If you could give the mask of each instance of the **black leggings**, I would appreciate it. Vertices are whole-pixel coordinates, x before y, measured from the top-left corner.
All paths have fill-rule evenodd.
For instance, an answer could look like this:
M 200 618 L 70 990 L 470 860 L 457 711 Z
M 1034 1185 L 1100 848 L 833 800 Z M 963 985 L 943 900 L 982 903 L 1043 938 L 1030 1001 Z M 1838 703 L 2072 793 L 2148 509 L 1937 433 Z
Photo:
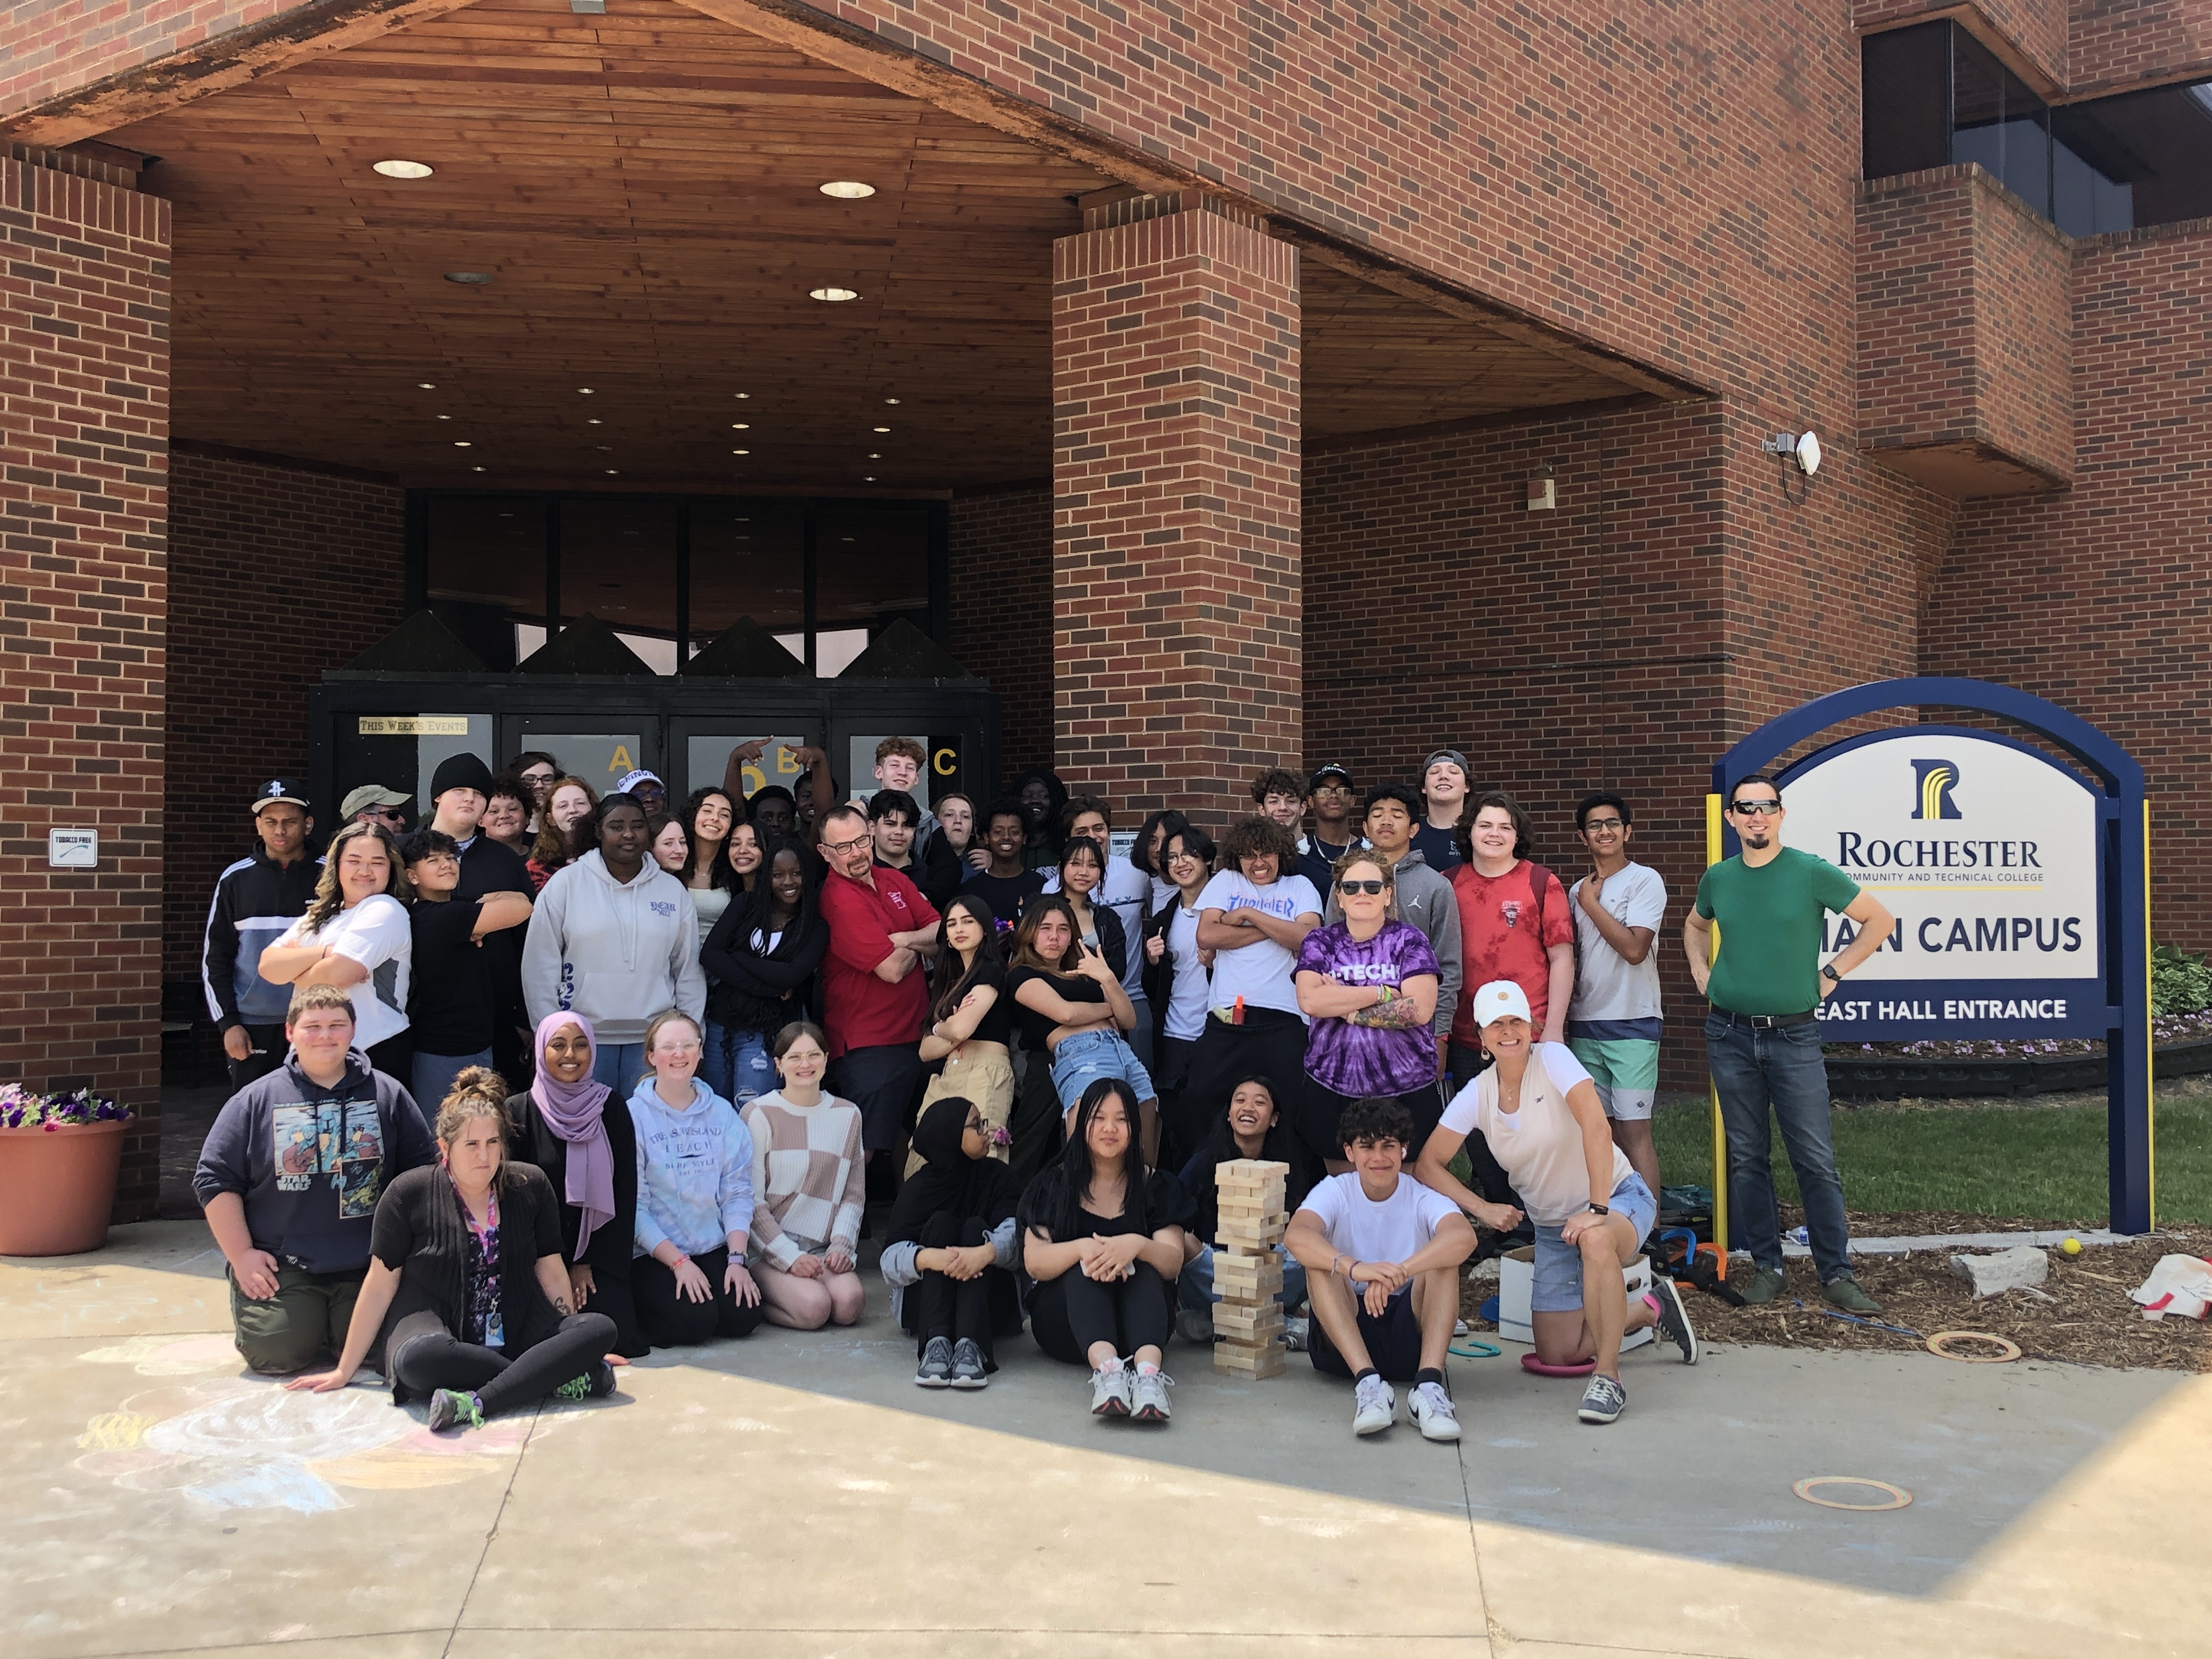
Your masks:
M 939 1271 L 924 1270 L 903 1301 L 904 1325 L 916 1335 L 918 1358 L 933 1337 L 974 1340 L 988 1366 L 994 1360 L 994 1302 L 998 1282 L 1010 1279 L 1004 1269 L 993 1266 L 970 1280 L 959 1281 Z M 957 1218 L 951 1212 L 940 1211 L 932 1215 L 921 1230 L 919 1243 L 923 1249 L 972 1247 L 986 1243 L 988 1233 L 981 1218 Z
M 1043 1352 L 1061 1362 L 1087 1365 L 1090 1346 L 1101 1340 L 1111 1344 L 1116 1355 L 1127 1357 L 1144 1346 L 1164 1347 L 1170 1334 L 1171 1287 L 1148 1262 L 1139 1261 L 1127 1279 L 1104 1283 L 1086 1277 L 1079 1263 L 1054 1279 L 1040 1282 L 1032 1295 L 1029 1310 L 1032 1333 Z
M 750 1334 L 765 1318 L 765 1301 L 742 1307 L 725 1283 L 729 1252 L 726 1246 L 692 1256 L 693 1264 L 705 1275 L 713 1293 L 705 1303 L 690 1302 L 679 1295 L 674 1273 L 651 1255 L 635 1257 L 631 1265 L 631 1285 L 641 1335 L 654 1347 L 695 1346 L 714 1337 L 741 1337 Z
M 396 1325 L 387 1345 L 389 1378 L 409 1397 L 427 1397 L 438 1389 L 475 1394 L 486 1417 L 538 1401 L 574 1378 L 593 1376 L 615 1340 L 615 1323 L 604 1314 L 586 1312 L 563 1317 L 555 1334 L 511 1358 L 491 1348 L 455 1338 L 436 1313 L 427 1310 L 407 1316 Z

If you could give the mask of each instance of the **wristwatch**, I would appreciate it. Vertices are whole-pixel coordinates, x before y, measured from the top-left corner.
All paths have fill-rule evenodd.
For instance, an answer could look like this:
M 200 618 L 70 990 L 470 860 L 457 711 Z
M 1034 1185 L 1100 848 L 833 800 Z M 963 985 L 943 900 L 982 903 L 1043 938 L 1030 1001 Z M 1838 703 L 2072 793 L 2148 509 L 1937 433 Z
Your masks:
M 1607 1204 L 1593 1201 L 1587 1206 L 1588 1212 L 1601 1216 L 1609 1216 L 1612 1212 Z
M 1837 971 L 1832 963 L 1823 964 L 1820 969 L 1820 975 L 1832 983 L 1841 984 L 1844 976 Z

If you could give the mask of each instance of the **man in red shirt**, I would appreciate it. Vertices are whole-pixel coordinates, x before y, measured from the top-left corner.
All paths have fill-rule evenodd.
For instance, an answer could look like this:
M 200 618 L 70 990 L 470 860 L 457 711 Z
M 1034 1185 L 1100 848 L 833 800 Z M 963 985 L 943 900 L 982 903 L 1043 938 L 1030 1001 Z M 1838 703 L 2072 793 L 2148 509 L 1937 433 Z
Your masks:
M 864 812 L 840 805 L 821 820 L 819 848 L 828 866 L 818 903 L 830 937 L 820 971 L 824 1020 L 831 1060 L 830 1091 L 860 1107 L 871 1169 L 897 1170 L 913 1109 L 921 1091 L 923 1069 L 917 1049 L 929 1006 L 925 957 L 935 949 L 939 915 L 915 884 L 896 869 L 873 865 L 873 836 Z
M 1492 791 L 1479 797 L 1457 831 L 1462 862 L 1449 869 L 1461 921 L 1462 988 L 1449 1032 L 1449 1066 L 1455 1087 L 1464 1088 L 1491 1063 L 1482 1052 L 1471 1006 L 1474 989 L 1496 980 L 1511 981 L 1526 994 L 1540 1042 L 1561 1042 L 1574 984 L 1573 910 L 1563 885 L 1553 872 L 1523 857 L 1531 840 L 1527 816 L 1509 794 Z M 1489 1200 L 1523 1208 L 1479 1132 L 1465 1142 L 1477 1187 Z

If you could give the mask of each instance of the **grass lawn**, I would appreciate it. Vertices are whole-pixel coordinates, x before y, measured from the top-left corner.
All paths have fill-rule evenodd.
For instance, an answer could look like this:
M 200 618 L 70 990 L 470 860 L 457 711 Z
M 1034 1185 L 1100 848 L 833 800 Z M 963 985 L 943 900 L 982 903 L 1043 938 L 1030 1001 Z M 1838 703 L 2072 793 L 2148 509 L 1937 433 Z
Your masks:
M 1832 1130 L 1848 1206 L 1861 1212 L 1939 1211 L 2101 1225 L 2108 1214 L 2106 1108 L 2099 1105 L 1837 1110 Z M 2159 1101 L 2154 1112 L 2156 1216 L 2159 1223 L 2212 1222 L 2212 1097 Z M 1712 1185 L 1711 1117 L 1704 1104 L 1661 1105 L 1653 1127 L 1663 1176 L 1668 1183 Z M 1779 1198 L 1795 1203 L 1798 1190 L 1778 1133 L 1771 1160 Z

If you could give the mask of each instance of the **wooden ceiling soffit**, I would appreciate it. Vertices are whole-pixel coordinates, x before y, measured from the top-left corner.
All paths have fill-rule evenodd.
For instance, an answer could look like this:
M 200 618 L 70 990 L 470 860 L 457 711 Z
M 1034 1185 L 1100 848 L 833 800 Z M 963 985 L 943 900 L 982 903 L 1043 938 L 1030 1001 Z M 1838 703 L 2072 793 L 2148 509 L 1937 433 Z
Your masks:
M 314 0 L 258 22 L 222 33 L 157 60 L 100 80 L 0 121 L 0 132 L 25 143 L 57 147 L 89 139 L 315 58 L 463 9 L 471 0 Z

